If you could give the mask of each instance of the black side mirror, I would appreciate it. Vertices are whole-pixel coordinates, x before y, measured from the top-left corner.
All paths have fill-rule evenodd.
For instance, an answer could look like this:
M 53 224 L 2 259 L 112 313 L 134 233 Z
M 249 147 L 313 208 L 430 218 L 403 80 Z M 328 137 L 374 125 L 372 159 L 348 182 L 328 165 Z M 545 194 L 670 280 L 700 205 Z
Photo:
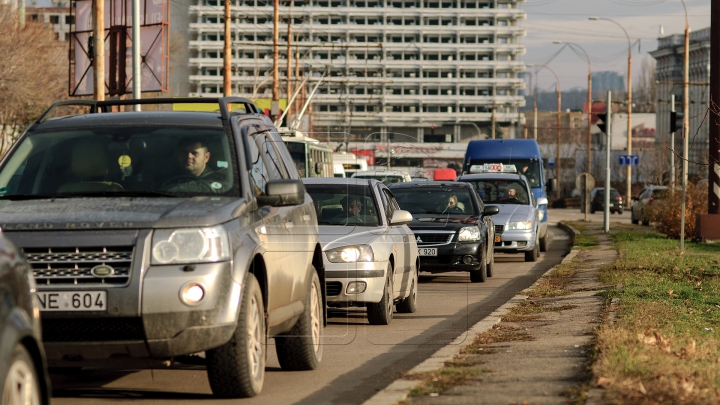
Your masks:
M 495 215 L 499 213 L 499 207 L 495 206 L 485 206 L 484 209 L 483 214 L 486 215 L 490 216 Z
M 552 192 L 556 190 L 557 190 L 557 179 L 553 178 L 554 179 L 548 179 L 547 186 L 546 185 L 547 191 L 548 191 Z
M 285 179 L 268 181 L 266 185 L 265 195 L 257 197 L 258 204 L 261 206 L 286 206 L 299 205 L 304 202 L 305 192 L 304 184 L 299 180 Z

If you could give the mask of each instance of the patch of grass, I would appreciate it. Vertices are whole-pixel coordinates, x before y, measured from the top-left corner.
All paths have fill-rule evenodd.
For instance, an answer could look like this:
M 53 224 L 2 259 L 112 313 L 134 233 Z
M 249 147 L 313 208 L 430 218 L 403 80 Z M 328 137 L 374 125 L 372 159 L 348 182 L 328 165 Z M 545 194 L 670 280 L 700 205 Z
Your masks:
M 529 300 L 518 303 L 515 307 L 511 308 L 509 312 L 501 318 L 501 322 L 515 322 L 536 321 L 541 319 L 539 314 L 545 312 L 555 312 L 574 308 L 577 306 L 571 305 L 565 305 L 559 306 L 549 305 L 542 305 L 542 304 Z
M 483 372 L 478 366 L 484 363 L 482 361 L 464 358 L 460 358 L 445 362 L 444 366 L 436 371 L 409 375 L 405 377 L 411 379 L 420 380 L 420 384 L 409 391 L 409 396 L 413 397 L 428 396 L 433 393 L 442 394 L 446 392 L 453 387 L 474 379 Z
M 570 280 L 576 273 L 578 262 L 571 261 L 571 262 L 561 264 L 555 267 L 556 268 L 545 277 L 541 278 L 536 286 L 525 292 L 530 298 L 546 298 L 567 295 L 570 293 L 565 288 L 570 282 Z
M 517 341 L 530 341 L 535 339 L 523 328 L 511 326 L 503 323 L 500 323 L 493 326 L 491 329 L 476 336 L 473 342 L 462 349 L 461 354 L 487 354 L 488 350 L 482 347 L 490 344 Z
M 597 333 L 597 360 L 593 367 L 593 373 L 598 384 L 606 388 L 606 402 L 611 403 L 629 403 L 720 404 L 720 272 L 720 245 L 685 243 L 686 253 L 680 253 L 677 242 L 657 232 L 621 230 L 612 236 L 620 257 L 615 263 L 602 269 L 601 280 L 608 284 L 623 284 L 623 289 L 608 291 L 604 296 L 621 298 L 616 321 L 611 325 L 604 325 Z

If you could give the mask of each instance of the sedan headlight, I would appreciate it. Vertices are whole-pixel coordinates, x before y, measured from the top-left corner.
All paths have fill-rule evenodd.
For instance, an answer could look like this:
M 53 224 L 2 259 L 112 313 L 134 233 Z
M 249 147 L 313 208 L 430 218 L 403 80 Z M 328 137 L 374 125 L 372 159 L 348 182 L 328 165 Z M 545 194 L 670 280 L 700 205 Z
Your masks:
M 516 222 L 510 222 L 508 228 L 508 230 L 528 230 L 532 229 L 532 221 L 518 221 Z
M 195 228 L 168 230 L 154 230 L 152 245 L 152 264 L 161 264 L 215 262 L 229 260 L 230 256 L 229 242 L 227 233 L 222 225 L 209 228 Z
M 464 227 L 460 229 L 458 241 L 476 241 L 480 239 L 480 229 L 476 226 L 469 227 Z
M 325 252 L 328 259 L 331 263 L 369 262 L 374 261 L 374 254 L 370 245 L 355 245 L 353 246 L 346 246 L 338 248 L 330 249 Z

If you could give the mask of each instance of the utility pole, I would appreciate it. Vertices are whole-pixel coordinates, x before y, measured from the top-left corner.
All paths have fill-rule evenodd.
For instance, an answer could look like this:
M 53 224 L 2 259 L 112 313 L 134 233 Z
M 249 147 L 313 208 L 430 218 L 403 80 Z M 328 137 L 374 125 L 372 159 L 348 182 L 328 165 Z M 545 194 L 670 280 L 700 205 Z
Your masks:
M 611 168 L 610 161 L 612 137 L 612 96 L 611 91 L 608 91 L 607 96 L 607 104 L 608 108 L 606 113 L 607 131 L 606 153 L 605 184 L 605 189 L 604 196 L 605 200 L 604 205 L 604 232 L 609 233 L 610 215 L 610 199 L 611 177 Z M 586 203 L 586 209 L 588 206 Z M 588 211 L 586 210 L 586 216 Z M 586 200 L 588 199 L 586 195 Z
M 231 0 L 224 0 L 224 30 L 223 71 L 223 94 L 226 98 L 232 95 L 231 78 L 232 74 L 231 63 L 232 54 L 231 47 Z
M 537 141 L 537 134 L 538 136 L 537 129 L 538 129 L 537 124 L 538 117 L 537 102 L 535 97 L 534 95 L 533 106 L 533 139 Z
M 93 28 L 93 87 L 95 100 L 102 101 L 105 99 L 105 68 L 104 45 L 105 24 L 104 23 L 104 0 L 94 0 L 93 7 L 93 19 L 94 21 Z
M 561 93 L 560 86 L 558 78 L 557 85 L 557 120 L 556 118 L 557 133 L 556 137 L 557 139 L 556 162 L 555 161 L 556 169 L 556 176 L 558 184 L 557 197 L 559 199 L 561 195 L 561 179 L 560 175 L 561 171 L 561 110 Z
M 141 97 L 142 84 L 141 53 L 140 14 L 140 0 L 132 0 L 132 66 L 133 80 L 132 93 L 134 99 L 140 99 Z M 141 105 L 137 104 L 133 106 L 133 111 L 141 111 Z
M 291 108 L 290 99 L 292 92 L 292 24 L 292 8 L 294 4 L 294 0 L 291 0 L 289 7 L 287 21 L 287 56 L 286 77 L 287 81 L 286 86 L 286 95 L 287 99 L 286 108 L 287 113 L 286 114 L 289 118 L 289 111 Z
M 274 0 L 273 3 L 273 80 L 272 91 L 271 114 L 271 119 L 275 120 L 279 114 L 279 51 L 278 47 L 279 37 L 279 0 Z
M 495 139 L 496 125 L 496 118 L 495 111 L 496 107 L 493 103 L 492 107 L 491 124 L 491 139 Z
M 675 130 L 670 133 L 671 137 L 670 145 L 671 151 L 671 156 L 670 154 L 671 163 L 670 188 L 672 193 L 674 194 L 675 182 L 675 175 L 676 177 L 675 168 Z M 676 112 L 675 101 L 675 95 L 671 93 L 671 112 Z M 671 122 L 670 125 L 672 126 L 675 124 Z
M 18 2 L 18 14 L 19 24 L 21 28 L 25 28 L 25 22 L 26 18 L 25 13 L 25 0 L 17 0 Z
M 690 30 L 684 1 L 682 1 L 686 16 L 685 22 L 684 41 L 684 73 L 683 96 L 683 111 L 684 115 L 683 120 L 683 155 L 682 178 L 682 193 L 681 214 L 680 237 L 680 253 L 684 252 L 685 224 L 685 216 L 686 190 L 688 178 L 689 130 L 689 70 L 689 36 Z

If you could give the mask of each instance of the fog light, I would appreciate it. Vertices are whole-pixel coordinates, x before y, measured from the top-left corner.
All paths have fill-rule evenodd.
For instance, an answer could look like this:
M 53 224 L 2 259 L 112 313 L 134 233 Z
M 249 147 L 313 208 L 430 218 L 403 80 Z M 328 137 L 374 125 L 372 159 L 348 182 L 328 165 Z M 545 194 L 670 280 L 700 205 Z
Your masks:
M 363 293 L 366 289 L 366 282 L 361 281 L 358 281 L 354 282 L 349 282 L 346 289 L 346 293 L 349 294 L 358 294 Z
M 200 284 L 194 283 L 189 283 L 181 288 L 180 293 L 180 298 L 183 303 L 187 305 L 194 306 L 199 304 L 203 300 L 204 296 L 204 288 Z
M 517 244 L 519 246 L 526 246 L 528 242 L 524 241 L 518 241 Z
M 473 260 L 473 256 L 469 255 L 467 255 L 463 257 L 463 263 L 467 265 L 468 265 L 472 264 Z

